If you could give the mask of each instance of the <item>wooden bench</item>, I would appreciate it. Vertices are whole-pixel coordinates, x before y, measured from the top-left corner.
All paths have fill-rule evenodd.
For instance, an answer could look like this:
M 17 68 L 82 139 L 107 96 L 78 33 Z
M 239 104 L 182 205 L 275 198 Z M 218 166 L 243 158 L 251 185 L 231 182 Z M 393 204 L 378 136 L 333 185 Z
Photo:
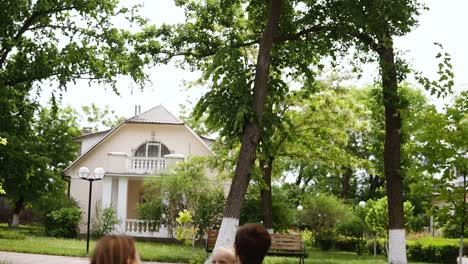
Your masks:
M 305 245 L 303 244 L 301 234 L 270 234 L 271 240 L 271 245 L 267 255 L 272 256 L 298 257 L 299 257 L 299 263 L 304 263 L 304 258 L 308 256 Z M 208 253 L 213 251 L 216 241 L 219 232 L 213 231 L 208 231 L 207 236 L 205 248 L 208 258 Z

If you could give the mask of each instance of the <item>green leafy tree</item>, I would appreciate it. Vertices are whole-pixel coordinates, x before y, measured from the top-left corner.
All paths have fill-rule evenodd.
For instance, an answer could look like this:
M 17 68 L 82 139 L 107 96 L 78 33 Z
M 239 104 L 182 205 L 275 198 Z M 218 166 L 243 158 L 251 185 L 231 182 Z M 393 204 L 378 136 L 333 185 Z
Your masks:
M 343 1 L 325 1 L 325 8 L 328 12 L 323 13 L 328 21 L 326 27 L 329 27 L 330 36 L 342 42 L 354 45 L 361 54 L 356 57 L 365 62 L 372 61 L 377 62 L 380 75 L 380 82 L 382 89 L 382 103 L 385 109 L 385 137 L 383 153 L 383 164 L 386 183 L 386 193 L 389 200 L 389 226 L 390 241 L 388 258 L 391 263 L 407 263 L 405 245 L 403 203 L 403 179 L 401 173 L 401 141 L 402 117 L 400 112 L 401 104 L 398 86 L 404 79 L 409 70 L 407 63 L 397 56 L 393 41 L 395 37 L 406 35 L 417 23 L 417 18 L 423 8 L 422 4 L 416 0 L 380 1 L 341 0 Z M 430 86 L 441 93 L 449 92 L 453 83 L 449 77 L 453 76 L 449 70 L 447 75 L 444 70 L 442 74 L 447 82 L 442 82 L 436 87 Z M 450 66 L 449 62 L 445 61 L 442 65 Z M 344 14 L 343 10 L 348 10 Z
M 94 131 L 99 131 L 99 129 L 103 127 L 107 129 L 110 129 L 115 127 L 125 120 L 125 117 L 120 116 L 116 115 L 115 110 L 110 110 L 108 104 L 102 109 L 97 106 L 93 103 L 89 106 L 82 106 L 82 110 L 85 116 L 85 121 L 90 125 L 91 125 Z
M 366 205 L 366 210 L 365 221 L 369 228 L 374 238 L 374 255 L 378 254 L 377 253 L 377 241 L 378 237 L 382 237 L 386 239 L 385 242 L 385 247 L 388 253 L 388 247 L 387 243 L 389 226 L 388 211 L 388 199 L 386 197 L 376 200 L 369 200 Z M 404 212 L 405 218 L 409 219 L 413 215 L 414 207 L 409 201 L 404 201 Z
M 439 208 L 438 213 L 436 215 L 439 223 L 447 223 L 451 225 L 455 225 L 460 237 L 460 254 L 462 254 L 464 233 L 468 223 L 467 210 L 467 185 L 466 181 L 468 164 L 467 158 L 468 124 L 468 92 L 464 91 L 457 96 L 452 104 L 446 107 L 442 113 L 437 112 L 435 108 L 430 109 L 424 113 L 425 121 L 425 129 L 418 136 L 418 140 L 426 143 L 419 146 L 421 152 L 425 154 L 425 164 L 424 168 L 430 173 L 441 173 L 440 179 L 435 181 L 439 195 L 438 199 L 447 202 L 446 206 Z
M 58 147 L 37 145 L 36 134 L 34 124 L 36 115 L 39 115 L 39 106 L 31 91 L 41 91 L 41 83 L 50 82 L 56 90 L 52 95 L 53 107 L 52 112 L 57 112 L 57 106 L 55 102 L 55 93 L 66 91 L 67 84 L 82 79 L 110 85 L 115 92 L 117 75 L 130 75 L 135 82 L 142 85 L 146 77 L 142 69 L 147 60 L 131 47 L 137 39 L 127 30 L 114 26 L 116 19 L 127 19 L 129 24 L 140 25 L 145 22 L 136 15 L 136 8 L 120 7 L 117 1 L 58 0 L 20 1 L 7 0 L 0 3 L 0 28 L 0 122 L 2 126 L 2 137 L 8 138 L 10 144 L 0 150 L 1 175 L 4 187 L 15 204 L 14 225 L 18 224 L 18 213 L 25 204 L 43 191 L 50 173 L 48 161 L 51 154 L 41 151 Z M 57 136 L 60 140 L 68 135 Z M 50 120 L 49 124 L 55 124 L 55 120 Z M 67 142 L 65 146 L 72 145 Z M 58 151 L 57 155 L 64 152 Z
M 25 130 L 18 135 L 12 135 L 9 144 L 0 150 L 1 175 L 4 183 L 4 187 L 8 194 L 8 198 L 14 203 L 14 212 L 12 224 L 14 226 L 19 223 L 19 213 L 24 208 L 25 204 L 37 201 L 40 196 L 50 193 L 56 193 L 57 188 L 63 190 L 63 185 L 61 177 L 61 172 L 76 156 L 78 147 L 74 144 L 70 144 L 73 138 L 80 134 L 77 125 L 77 114 L 70 108 L 52 110 L 52 105 L 51 108 L 42 108 L 36 116 L 30 116 L 31 120 L 25 122 L 33 125 L 23 124 Z
M 223 193 L 219 186 L 214 182 L 210 183 L 210 181 L 205 174 L 206 166 L 206 159 L 201 157 L 192 157 L 188 161 L 179 163 L 172 173 L 165 174 L 157 178 L 150 178 L 144 182 L 143 202 L 138 205 L 138 213 L 141 218 L 154 221 L 158 225 L 163 225 L 167 226 L 170 235 L 174 235 L 179 212 L 186 210 L 190 211 L 199 236 L 204 236 L 206 229 L 214 229 L 219 226 L 222 215 L 221 213 L 224 206 L 224 198 Z

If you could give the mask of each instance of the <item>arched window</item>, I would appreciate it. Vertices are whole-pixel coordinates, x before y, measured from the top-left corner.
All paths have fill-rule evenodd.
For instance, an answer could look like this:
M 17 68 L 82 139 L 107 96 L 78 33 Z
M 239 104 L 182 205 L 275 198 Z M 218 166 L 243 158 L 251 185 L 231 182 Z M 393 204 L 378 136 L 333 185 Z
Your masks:
M 135 155 L 133 156 L 140 157 L 164 157 L 164 155 L 169 154 L 170 154 L 170 152 L 168 148 L 163 144 L 159 142 L 148 142 L 139 146 L 137 150 L 135 151 Z

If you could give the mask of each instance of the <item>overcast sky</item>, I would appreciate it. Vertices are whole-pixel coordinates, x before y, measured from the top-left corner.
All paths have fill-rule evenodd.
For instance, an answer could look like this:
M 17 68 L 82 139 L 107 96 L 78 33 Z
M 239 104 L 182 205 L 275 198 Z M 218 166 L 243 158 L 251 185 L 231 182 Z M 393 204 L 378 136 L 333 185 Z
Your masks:
M 468 89 L 468 37 L 467 33 L 468 19 L 468 0 L 426 0 L 426 4 L 430 9 L 420 16 L 420 26 L 404 37 L 395 40 L 395 44 L 398 49 L 407 52 L 406 57 L 415 69 L 422 71 L 426 76 L 436 78 L 437 62 L 434 58 L 438 50 L 432 43 L 439 42 L 443 44 L 445 51 L 451 54 L 453 63 L 457 91 Z M 117 96 L 110 90 L 106 90 L 96 85 L 89 87 L 87 82 L 79 82 L 75 85 L 69 86 L 68 91 L 63 94 L 63 105 L 70 105 L 79 111 L 83 105 L 89 105 L 93 102 L 101 107 L 108 105 L 120 115 L 127 117 L 134 116 L 134 105 L 141 105 L 142 112 L 152 107 L 162 104 L 175 114 L 179 114 L 180 106 L 190 100 L 194 103 L 204 91 L 198 90 L 186 90 L 184 82 L 195 80 L 200 74 L 184 71 L 171 65 L 154 67 L 150 71 L 152 84 L 148 84 L 142 92 L 126 78 L 121 78 L 117 85 L 121 95 Z M 152 22 L 158 25 L 162 23 L 173 23 L 183 21 L 183 11 L 175 7 L 172 0 L 145 0 L 142 15 L 150 18 Z M 50 90 L 44 89 L 41 98 L 41 102 L 47 102 L 50 97 Z M 372 73 L 364 72 L 364 80 L 373 81 Z

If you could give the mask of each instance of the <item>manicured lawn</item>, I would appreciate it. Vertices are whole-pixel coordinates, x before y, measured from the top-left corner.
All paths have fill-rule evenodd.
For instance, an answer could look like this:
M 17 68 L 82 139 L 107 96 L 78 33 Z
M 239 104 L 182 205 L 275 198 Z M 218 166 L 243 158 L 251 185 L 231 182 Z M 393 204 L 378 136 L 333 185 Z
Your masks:
M 43 231 L 40 227 L 30 226 L 23 226 L 13 229 L 7 227 L 6 225 L 0 224 L 0 242 L 0 251 L 10 251 L 30 253 L 72 256 L 82 257 L 86 256 L 85 248 L 86 244 L 86 240 L 48 238 L 43 236 Z M 137 242 L 137 248 L 142 259 L 148 261 L 175 262 L 188 262 L 191 255 L 191 248 L 187 246 L 146 242 Z M 383 256 L 375 257 L 366 255 L 362 257 L 350 252 L 332 251 L 319 251 L 314 249 L 309 251 L 309 256 L 304 263 L 313 264 L 384 264 L 387 262 Z M 263 262 L 269 264 L 279 264 L 298 263 L 298 258 L 293 258 L 269 257 Z M 203 259 L 206 256 L 203 247 L 197 247 L 194 252 Z M 94 249 L 95 241 L 90 241 L 90 250 Z M 7 237 L 1 235 L 2 234 L 8 233 Z M 15 238 L 14 237 L 18 234 L 23 234 Z M 417 262 L 409 262 L 415 264 Z

